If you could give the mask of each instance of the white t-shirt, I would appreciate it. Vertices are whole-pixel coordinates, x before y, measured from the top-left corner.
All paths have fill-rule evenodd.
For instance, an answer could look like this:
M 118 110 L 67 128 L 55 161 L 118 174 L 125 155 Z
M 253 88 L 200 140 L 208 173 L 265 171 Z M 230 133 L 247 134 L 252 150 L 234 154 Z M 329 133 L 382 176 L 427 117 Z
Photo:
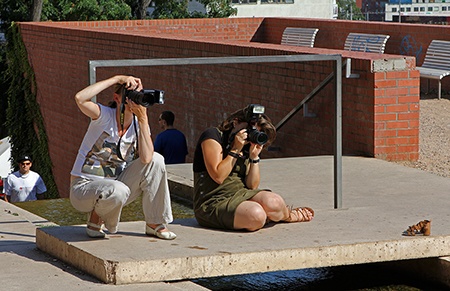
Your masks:
M 70 175 L 78 176 L 83 178 L 98 179 L 109 178 L 114 179 L 126 168 L 126 163 L 132 161 L 134 156 L 136 135 L 135 131 L 134 122 L 132 122 L 126 133 L 122 137 L 120 145 L 120 151 L 124 160 L 120 159 L 117 154 L 117 145 L 119 141 L 118 126 L 116 119 L 116 108 L 112 108 L 99 104 L 101 112 L 99 118 L 91 121 L 78 152 L 78 153 Z M 136 127 L 138 127 L 137 120 Z
M 5 187 L 5 194 L 7 195 L 10 202 L 20 202 L 37 200 L 37 194 L 41 194 L 47 191 L 46 187 L 42 179 L 38 173 L 31 171 L 27 174 L 23 175 L 18 171 L 17 171 L 8 175 Z

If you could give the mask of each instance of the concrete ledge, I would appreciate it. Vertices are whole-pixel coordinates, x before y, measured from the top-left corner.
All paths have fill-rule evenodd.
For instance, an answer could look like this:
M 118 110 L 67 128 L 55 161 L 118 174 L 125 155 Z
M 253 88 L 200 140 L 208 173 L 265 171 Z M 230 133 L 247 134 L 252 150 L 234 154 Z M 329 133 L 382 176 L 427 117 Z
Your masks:
M 180 164 L 176 165 L 166 165 L 167 170 L 169 186 L 171 194 L 182 198 L 187 200 L 192 201 L 193 195 L 193 183 L 192 164 Z
M 121 232 L 102 240 L 93 240 L 86 237 L 84 226 L 40 228 L 36 229 L 36 241 L 38 248 L 96 277 L 105 283 L 116 284 L 123 284 L 168 281 L 240 274 L 356 264 L 393 261 L 444 256 L 450 255 L 450 236 L 408 237 L 391 240 L 368 240 L 364 242 L 349 243 L 354 237 L 347 242 L 332 235 L 324 242 L 325 234 L 305 238 L 312 231 L 308 224 L 281 224 L 253 233 L 237 232 L 209 231 L 197 226 L 193 219 L 177 220 L 170 228 L 180 236 L 175 241 L 164 241 L 143 235 L 144 222 L 133 222 L 121 223 Z
M 49 227 L 36 229 L 36 243 L 38 248 L 110 284 L 123 284 L 168 281 L 273 271 L 381 262 L 408 261 L 416 259 L 450 256 L 450 224 L 448 192 L 450 188 L 450 179 L 376 159 L 353 157 L 343 157 L 343 199 L 345 208 L 333 209 L 333 158 L 328 156 L 317 157 L 274 159 L 261 161 L 262 188 L 270 188 L 283 196 L 289 205 L 313 207 L 316 215 L 313 221 L 306 223 L 287 223 L 271 224 L 256 232 L 242 232 L 207 229 L 200 227 L 194 219 L 176 220 L 168 227 L 179 236 L 172 242 L 145 236 L 144 231 L 145 225 L 143 221 L 119 223 L 120 233 L 99 240 L 89 239 L 85 233 L 85 226 Z M 192 172 L 190 164 L 167 167 L 169 179 L 192 191 Z M 431 236 L 401 236 L 404 229 L 424 219 L 432 219 Z M 438 274 L 437 268 L 442 268 L 443 264 L 436 265 L 427 272 Z

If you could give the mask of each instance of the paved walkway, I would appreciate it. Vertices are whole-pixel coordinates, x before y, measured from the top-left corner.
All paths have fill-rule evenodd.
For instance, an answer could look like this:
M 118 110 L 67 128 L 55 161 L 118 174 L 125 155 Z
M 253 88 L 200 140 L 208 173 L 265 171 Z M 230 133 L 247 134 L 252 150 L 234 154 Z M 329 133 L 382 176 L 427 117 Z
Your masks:
M 170 227 L 179 237 L 173 241 L 165 241 L 151 238 L 143 234 L 144 222 L 121 223 L 119 233 L 104 240 L 92 240 L 84 236 L 84 226 L 48 227 L 38 229 L 35 236 L 35 225 L 47 225 L 45 221 L 2 201 L 0 205 L 0 249 L 5 255 L 0 256 L 1 266 L 11 266 L 3 269 L 0 276 L 2 284 L 12 290 L 41 287 L 43 291 L 53 287 L 67 286 L 66 290 L 114 288 L 141 288 L 148 285 L 160 289 L 202 289 L 189 282 L 170 283 L 143 283 L 148 282 L 183 280 L 192 278 L 293 269 L 446 256 L 450 256 L 450 201 L 449 197 L 450 179 L 376 159 L 357 157 L 343 157 L 343 209 L 334 209 L 333 178 L 333 158 L 329 156 L 312 157 L 263 160 L 261 164 L 262 172 L 262 187 L 267 187 L 284 196 L 288 204 L 313 207 L 316 213 L 315 219 L 308 223 L 280 224 L 272 225 L 253 233 L 210 230 L 199 227 L 194 219 L 176 220 Z M 179 184 L 178 188 L 186 190 L 192 186 L 191 164 L 167 166 L 171 182 Z M 407 227 L 424 219 L 432 219 L 431 237 L 407 237 L 400 235 Z M 114 286 L 103 284 L 61 261 L 72 264 L 105 282 L 119 284 Z M 433 270 L 428 270 L 442 281 L 449 282 L 448 278 Z M 54 259 L 37 249 L 35 242 L 41 248 L 59 259 Z M 448 261 L 442 260 L 446 268 L 448 274 Z

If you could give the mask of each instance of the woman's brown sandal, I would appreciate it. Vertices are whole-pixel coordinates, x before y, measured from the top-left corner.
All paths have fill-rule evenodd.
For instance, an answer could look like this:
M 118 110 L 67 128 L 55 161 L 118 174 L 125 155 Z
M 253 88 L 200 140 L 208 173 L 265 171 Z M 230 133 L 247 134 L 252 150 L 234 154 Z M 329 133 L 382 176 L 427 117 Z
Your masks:
M 425 236 L 429 236 L 431 233 L 431 220 L 423 220 L 416 224 L 411 226 L 409 226 L 409 228 L 403 232 L 403 235 L 408 236 L 414 236 L 417 234 L 422 234 Z
M 289 217 L 283 221 L 288 222 L 306 222 L 311 221 L 314 216 L 314 210 L 308 207 L 300 207 L 294 208 L 291 206 L 287 206 L 289 211 Z M 308 211 L 312 214 L 311 219 L 309 216 L 307 212 Z

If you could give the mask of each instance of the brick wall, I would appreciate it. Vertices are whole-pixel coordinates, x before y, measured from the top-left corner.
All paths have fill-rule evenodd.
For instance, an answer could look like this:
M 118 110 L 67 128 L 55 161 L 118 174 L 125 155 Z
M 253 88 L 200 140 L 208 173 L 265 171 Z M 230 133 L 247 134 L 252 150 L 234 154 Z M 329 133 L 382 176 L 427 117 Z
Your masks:
M 412 57 L 347 52 L 334 48 L 309 48 L 287 47 L 276 44 L 288 20 L 282 19 L 219 19 L 181 20 L 48 23 L 20 23 L 21 31 L 37 81 L 37 94 L 49 139 L 50 155 L 53 161 L 55 178 L 61 197 L 68 197 L 69 173 L 89 120 L 78 110 L 73 99 L 75 93 L 88 85 L 88 60 L 167 58 L 178 58 L 244 55 L 248 56 L 309 53 L 324 54 L 339 54 L 354 58 L 353 71 L 360 74 L 360 79 L 343 79 L 343 154 L 372 156 L 390 160 L 414 160 L 418 158 L 419 77 Z M 186 134 L 190 153 L 187 161 L 191 161 L 198 136 L 207 127 L 216 125 L 230 113 L 251 103 L 262 103 L 275 124 L 283 118 L 333 70 L 333 62 L 304 62 L 300 63 L 245 64 L 107 68 L 97 68 L 97 81 L 116 74 L 131 74 L 141 77 L 146 88 L 164 89 L 166 93 L 166 104 L 150 107 L 149 114 L 153 135 L 160 133 L 156 120 L 162 110 L 171 110 L 176 114 L 175 126 Z M 332 154 L 334 139 L 334 85 L 329 83 L 309 104 L 309 110 L 317 117 L 304 117 L 300 111 L 280 129 L 275 145 L 280 151 L 264 153 L 264 158 Z M 111 90 L 98 95 L 98 102 L 106 103 L 111 97 Z M 403 67 L 391 65 L 402 62 Z

